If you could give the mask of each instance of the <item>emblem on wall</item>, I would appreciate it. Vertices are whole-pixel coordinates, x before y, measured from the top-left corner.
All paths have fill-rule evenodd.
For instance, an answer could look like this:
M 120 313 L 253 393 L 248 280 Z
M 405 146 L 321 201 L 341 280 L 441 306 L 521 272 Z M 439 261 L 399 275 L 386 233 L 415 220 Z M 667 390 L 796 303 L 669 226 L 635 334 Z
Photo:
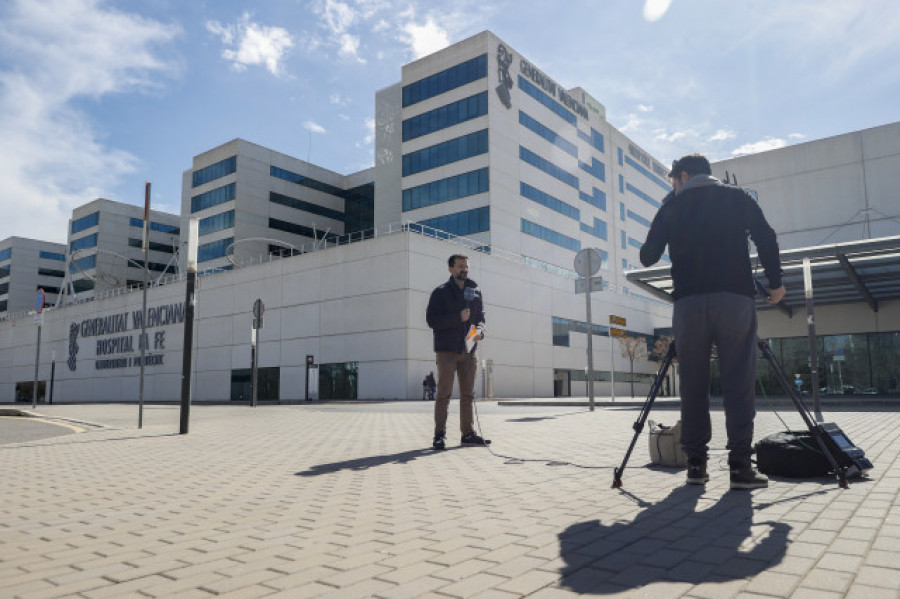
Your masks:
M 497 52 L 498 68 L 498 72 L 500 83 L 495 89 L 501 101 L 507 109 L 511 108 L 511 99 L 510 90 L 513 86 L 512 78 L 509 72 L 509 67 L 513 61 L 513 56 L 503 44 L 498 44 Z
M 68 346 L 69 354 L 67 364 L 70 371 L 75 371 L 77 366 L 76 354 L 78 353 L 79 348 L 77 343 L 77 339 L 79 332 L 79 326 L 76 322 L 70 325 Z

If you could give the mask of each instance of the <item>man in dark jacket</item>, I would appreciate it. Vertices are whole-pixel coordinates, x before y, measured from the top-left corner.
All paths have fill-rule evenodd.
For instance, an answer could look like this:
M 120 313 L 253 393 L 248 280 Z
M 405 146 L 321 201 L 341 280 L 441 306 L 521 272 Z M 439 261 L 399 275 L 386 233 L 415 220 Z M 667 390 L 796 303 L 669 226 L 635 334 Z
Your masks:
M 491 443 L 475 433 L 473 405 L 474 399 L 474 386 L 477 363 L 474 345 L 469 352 L 467 348 L 467 336 L 471 328 L 476 326 L 476 334 L 468 341 L 476 343 L 482 339 L 485 320 L 481 293 L 475 282 L 468 278 L 468 260 L 466 256 L 455 254 L 448 259 L 450 279 L 431 293 L 426 314 L 427 323 L 433 332 L 438 374 L 437 381 L 437 393 L 434 412 L 435 426 L 433 444 L 433 449 L 446 449 L 446 426 L 450 399 L 453 389 L 454 376 L 458 377 L 460 396 L 460 426 L 463 444 L 486 445 Z
M 754 396 L 757 348 L 757 324 L 754 299 L 756 290 L 751 268 L 747 238 L 748 233 L 755 244 L 769 284 L 769 303 L 778 303 L 785 295 L 776 236 L 755 200 L 741 188 L 724 184 L 712 176 L 708 159 L 698 154 L 692 154 L 675 161 L 669 174 L 674 189 L 655 216 L 640 254 L 641 263 L 647 267 L 657 262 L 668 244 L 674 288 L 673 329 L 681 376 L 682 445 L 688 457 L 687 484 L 704 484 L 708 479 L 706 464 L 711 431 L 709 407 L 710 360 L 712 343 L 717 346 L 727 430 L 731 489 L 747 489 L 766 487 L 769 481 L 753 469 L 750 461 L 755 413 Z

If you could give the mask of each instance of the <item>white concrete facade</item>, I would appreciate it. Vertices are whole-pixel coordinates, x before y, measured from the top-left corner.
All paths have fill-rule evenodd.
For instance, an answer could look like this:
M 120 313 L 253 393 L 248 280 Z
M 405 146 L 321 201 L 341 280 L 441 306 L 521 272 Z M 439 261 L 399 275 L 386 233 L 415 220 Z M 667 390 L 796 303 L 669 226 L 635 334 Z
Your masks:
M 45 305 L 55 305 L 65 274 L 65 263 L 66 246 L 62 244 L 20 237 L 11 237 L 0 241 L 0 319 L 12 314 L 33 310 L 36 305 L 37 288 L 43 289 Z

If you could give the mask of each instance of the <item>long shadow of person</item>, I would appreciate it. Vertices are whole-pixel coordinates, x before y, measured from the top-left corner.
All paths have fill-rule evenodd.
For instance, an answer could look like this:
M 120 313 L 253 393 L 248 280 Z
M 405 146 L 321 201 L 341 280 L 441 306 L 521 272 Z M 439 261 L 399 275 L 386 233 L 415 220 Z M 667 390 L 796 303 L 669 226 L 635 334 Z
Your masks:
M 644 586 L 656 582 L 722 582 L 753 576 L 780 562 L 785 555 L 790 525 L 772 521 L 754 522 L 751 494 L 743 491 L 727 492 L 710 508 L 697 510 L 704 495 L 703 487 L 677 487 L 662 501 L 651 505 L 632 520 L 605 524 L 597 520 L 573 524 L 559 535 L 561 555 L 565 563 L 559 585 L 579 593 L 607 594 Z
M 347 470 L 359 471 L 392 463 L 405 464 L 419 458 L 439 454 L 432 449 L 417 449 L 397 453 L 377 456 L 371 456 L 312 466 L 306 470 L 294 474 L 306 477 L 332 473 Z M 458 449 L 460 447 L 452 447 L 442 452 Z

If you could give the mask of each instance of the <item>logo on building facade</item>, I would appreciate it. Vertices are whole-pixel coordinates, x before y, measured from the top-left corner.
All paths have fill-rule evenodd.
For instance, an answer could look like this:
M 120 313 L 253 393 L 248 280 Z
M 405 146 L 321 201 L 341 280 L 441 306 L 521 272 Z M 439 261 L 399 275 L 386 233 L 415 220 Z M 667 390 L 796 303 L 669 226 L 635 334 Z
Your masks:
M 511 108 L 511 99 L 510 90 L 513 86 L 512 78 L 509 72 L 509 68 L 513 60 L 513 56 L 503 44 L 499 44 L 497 50 L 498 72 L 500 83 L 495 89 L 501 101 L 507 109 Z
M 77 342 L 77 339 L 79 331 L 79 327 L 78 323 L 72 323 L 70 326 L 68 347 L 69 351 L 69 356 L 67 362 L 69 370 L 75 372 L 77 365 L 76 355 L 79 349 Z

